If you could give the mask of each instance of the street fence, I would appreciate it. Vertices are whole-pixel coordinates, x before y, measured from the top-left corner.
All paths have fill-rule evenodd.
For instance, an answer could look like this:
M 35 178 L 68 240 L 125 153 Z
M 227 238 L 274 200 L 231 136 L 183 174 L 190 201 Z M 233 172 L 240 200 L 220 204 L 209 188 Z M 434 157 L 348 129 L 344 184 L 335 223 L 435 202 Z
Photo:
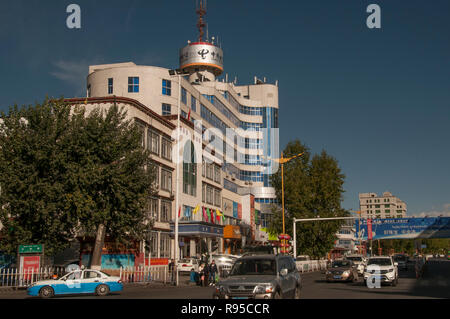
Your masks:
M 121 267 L 118 276 L 120 277 L 123 283 L 149 283 L 153 282 L 158 283 L 166 283 L 170 282 L 170 275 L 167 265 L 155 266 L 125 267 L 127 268 Z
M 30 269 L 21 270 L 17 268 L 6 268 L 0 270 L 0 289 L 5 288 L 24 288 L 28 287 L 37 281 L 51 279 L 55 274 L 59 277 L 64 275 L 66 271 L 64 267 L 42 267 L 36 270 L 32 268 Z
M 327 260 L 312 260 L 308 261 L 296 261 L 297 270 L 303 273 L 304 272 L 309 272 L 325 270 L 327 269 L 328 264 Z

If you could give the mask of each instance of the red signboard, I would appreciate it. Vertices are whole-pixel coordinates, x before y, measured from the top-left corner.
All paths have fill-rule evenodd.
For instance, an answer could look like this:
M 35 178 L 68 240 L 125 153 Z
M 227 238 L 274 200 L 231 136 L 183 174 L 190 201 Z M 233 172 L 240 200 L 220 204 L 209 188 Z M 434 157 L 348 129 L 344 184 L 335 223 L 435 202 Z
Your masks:
M 153 266 L 157 266 L 168 265 L 169 263 L 169 259 L 167 258 L 150 258 L 150 265 Z M 145 265 L 148 266 L 148 263 L 149 259 L 147 258 L 146 257 Z
M 27 280 L 30 278 L 32 273 L 37 273 L 39 272 L 40 262 L 40 256 L 21 256 L 21 269 L 24 274 L 24 279 Z
M 238 219 L 242 220 L 242 204 L 238 204 Z
M 368 240 L 372 240 L 372 221 L 371 219 L 367 219 L 367 223 L 368 235 Z

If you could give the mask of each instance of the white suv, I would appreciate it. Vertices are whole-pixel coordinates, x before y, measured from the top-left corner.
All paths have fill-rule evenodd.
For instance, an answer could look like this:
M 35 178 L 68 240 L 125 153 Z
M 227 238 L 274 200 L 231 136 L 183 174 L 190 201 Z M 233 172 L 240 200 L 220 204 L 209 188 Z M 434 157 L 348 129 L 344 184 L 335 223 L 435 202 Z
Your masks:
M 376 256 L 368 258 L 367 265 L 364 270 L 364 281 L 366 285 L 368 280 L 379 279 L 379 283 L 389 283 L 393 286 L 396 286 L 398 282 L 398 264 L 393 261 L 392 257 L 386 256 Z

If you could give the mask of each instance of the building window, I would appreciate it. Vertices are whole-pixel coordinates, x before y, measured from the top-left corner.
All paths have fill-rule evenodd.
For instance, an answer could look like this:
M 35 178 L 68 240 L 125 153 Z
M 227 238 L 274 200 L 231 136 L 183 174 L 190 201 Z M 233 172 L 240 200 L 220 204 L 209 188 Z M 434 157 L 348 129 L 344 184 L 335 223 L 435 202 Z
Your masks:
M 165 115 L 171 115 L 171 105 L 169 104 L 163 103 L 162 106 L 162 113 L 163 117 Z
M 113 78 L 109 78 L 108 81 L 108 94 L 113 94 Z
M 158 233 L 153 231 L 151 231 L 149 235 L 149 240 L 150 257 L 155 258 L 159 257 L 158 256 Z
M 155 177 L 154 182 L 156 185 L 159 185 L 160 181 L 159 174 L 160 176 L 160 169 L 159 165 L 154 165 L 154 173 Z
M 163 79 L 162 82 L 162 94 L 164 95 L 171 96 L 171 82 L 172 81 Z
M 148 209 L 148 218 L 150 219 L 154 219 L 155 221 L 159 221 L 159 200 L 154 198 L 152 198 L 149 200 Z
M 163 169 L 161 171 L 161 189 L 170 192 L 172 192 L 172 174 L 170 171 Z
M 145 148 L 145 133 L 146 127 L 141 122 L 137 121 L 135 121 L 136 124 L 140 134 L 141 134 L 141 144 L 142 148 Z
M 147 139 L 148 145 L 148 149 L 154 154 L 159 155 L 160 138 L 159 134 L 156 133 L 151 130 L 148 130 L 148 135 Z
M 191 96 L 191 108 L 193 112 L 196 112 L 197 101 L 195 97 L 193 96 Z
M 183 163 L 183 191 L 184 193 L 192 196 L 196 196 L 197 178 L 196 179 L 197 173 L 197 167 L 195 159 L 195 150 L 193 142 L 187 142 L 184 148 Z
M 186 89 L 182 87 L 181 90 L 181 98 L 182 104 L 183 102 L 186 106 L 187 104 L 187 93 Z
M 139 93 L 139 77 L 129 77 L 128 80 L 128 92 L 131 93 Z
M 221 182 L 221 176 L 220 167 L 216 165 L 214 165 L 214 180 L 215 182 L 220 184 Z
M 160 258 L 169 258 L 170 256 L 170 238 L 169 234 L 161 233 L 160 236 Z
M 87 97 L 91 97 L 91 85 L 90 83 L 87 87 Z
M 186 112 L 182 110 L 181 111 L 181 117 L 185 118 L 186 120 L 188 116 Z
M 221 191 L 218 189 L 214 189 L 214 205 L 220 207 L 221 207 Z
M 165 159 L 169 160 L 170 162 L 172 159 L 172 143 L 170 139 L 163 137 L 162 139 L 162 143 L 161 156 Z
M 169 222 L 171 217 L 171 209 L 172 205 L 170 201 L 161 200 L 161 209 L 160 218 L 160 222 Z

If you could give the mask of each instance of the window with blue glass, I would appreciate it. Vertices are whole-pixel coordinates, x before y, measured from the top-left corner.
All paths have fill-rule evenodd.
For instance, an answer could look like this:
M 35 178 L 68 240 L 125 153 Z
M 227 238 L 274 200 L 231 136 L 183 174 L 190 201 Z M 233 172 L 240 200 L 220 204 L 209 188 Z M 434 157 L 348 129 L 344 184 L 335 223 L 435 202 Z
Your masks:
M 169 104 L 163 103 L 162 106 L 162 115 L 171 115 L 171 105 Z
M 183 102 L 186 106 L 187 104 L 187 93 L 186 89 L 182 87 L 181 90 L 181 98 L 182 104 Z
M 193 112 L 196 112 L 197 100 L 194 96 L 191 96 L 191 108 Z
M 188 115 L 185 111 L 181 110 L 181 116 L 187 119 Z
M 108 81 L 108 94 L 113 94 L 113 78 L 109 78 Z
M 164 95 L 171 96 L 171 82 L 172 81 L 163 79 L 162 82 L 162 94 Z
M 243 114 L 250 115 L 261 116 L 263 112 L 262 109 L 263 108 L 255 107 L 244 106 L 240 105 L 239 108 L 239 112 Z
M 261 172 L 245 171 L 241 170 L 240 173 L 240 180 L 245 181 L 258 182 L 262 182 L 262 176 Z
M 138 93 L 139 91 L 139 77 L 129 77 L 128 80 L 128 92 L 131 93 Z
M 257 131 L 261 131 L 262 127 L 263 127 L 261 123 L 257 123 L 241 122 L 241 128 L 245 130 Z

